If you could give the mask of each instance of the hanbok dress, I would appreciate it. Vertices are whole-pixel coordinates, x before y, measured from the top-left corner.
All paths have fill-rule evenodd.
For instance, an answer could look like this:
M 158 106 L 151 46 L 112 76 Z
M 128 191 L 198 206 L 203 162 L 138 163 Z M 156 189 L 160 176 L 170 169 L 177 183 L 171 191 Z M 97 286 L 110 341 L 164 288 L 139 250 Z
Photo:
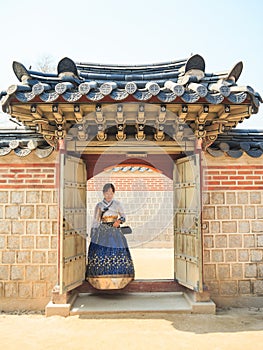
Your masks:
M 91 240 L 89 246 L 86 273 L 86 278 L 93 287 L 104 290 L 111 289 L 121 289 L 123 288 L 134 279 L 134 267 L 131 255 L 128 246 L 127 241 L 120 228 L 113 227 L 113 223 L 119 218 L 123 222 L 125 222 L 126 218 L 123 208 L 120 202 L 116 200 L 108 202 L 105 199 L 98 203 L 95 208 L 94 218 L 91 231 Z

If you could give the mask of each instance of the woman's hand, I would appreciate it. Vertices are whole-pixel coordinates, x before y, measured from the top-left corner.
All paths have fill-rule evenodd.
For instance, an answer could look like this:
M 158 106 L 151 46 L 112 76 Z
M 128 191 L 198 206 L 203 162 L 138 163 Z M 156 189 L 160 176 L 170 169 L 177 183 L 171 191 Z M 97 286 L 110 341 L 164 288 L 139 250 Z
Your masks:
M 113 227 L 117 228 L 121 226 L 120 225 L 121 221 L 119 219 L 117 220 L 113 223 Z

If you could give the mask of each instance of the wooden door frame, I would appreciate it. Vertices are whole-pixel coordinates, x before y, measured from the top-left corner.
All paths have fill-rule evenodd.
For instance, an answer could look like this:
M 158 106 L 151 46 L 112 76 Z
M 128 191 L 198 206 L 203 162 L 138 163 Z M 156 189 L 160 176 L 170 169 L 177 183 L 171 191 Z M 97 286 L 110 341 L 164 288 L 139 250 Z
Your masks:
M 138 291 L 136 290 L 148 292 L 154 291 L 181 291 L 188 290 L 188 288 L 184 286 L 180 285 L 174 280 L 143 280 L 141 281 L 135 280 L 132 285 L 128 285 L 125 289 L 125 291 L 129 292 Z M 58 221 L 58 246 L 57 250 L 60 257 L 60 244 L 61 230 L 60 226 L 61 220 L 61 209 L 60 205 L 61 196 L 60 194 L 63 189 L 61 187 L 61 176 L 58 163 L 57 170 L 57 182 L 59 191 L 58 196 L 58 214 L 59 212 Z M 94 291 L 99 292 L 90 286 L 87 286 L 87 283 L 84 279 L 83 285 L 74 289 L 78 292 L 89 292 Z M 58 298 L 57 293 L 60 286 L 55 286 L 53 290 L 53 296 L 60 300 L 68 300 L 67 295 L 70 293 L 65 293 L 65 296 L 61 295 Z M 202 196 L 202 185 L 203 181 L 202 177 L 201 156 L 200 158 L 200 175 L 201 183 L 200 192 L 200 196 Z M 59 149 L 59 153 L 65 154 L 66 150 L 65 143 L 63 142 Z M 202 150 L 197 148 L 196 148 L 193 154 L 199 153 L 201 155 Z M 58 260 L 58 282 L 60 277 L 60 264 Z M 202 250 L 203 252 L 203 242 L 202 231 L 201 229 Z M 200 219 L 202 224 L 202 216 Z M 202 282 L 203 280 L 203 272 L 202 274 Z M 175 247 L 172 248 L 175 249 Z

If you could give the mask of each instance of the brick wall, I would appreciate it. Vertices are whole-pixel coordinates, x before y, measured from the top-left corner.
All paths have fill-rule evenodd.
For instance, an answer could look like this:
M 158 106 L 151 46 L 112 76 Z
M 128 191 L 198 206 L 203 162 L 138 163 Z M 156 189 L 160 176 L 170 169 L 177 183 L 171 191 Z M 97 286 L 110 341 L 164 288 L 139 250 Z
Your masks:
M 32 156 L 24 159 L 9 155 L 1 158 L 0 167 L 0 308 L 6 310 L 21 307 L 34 309 L 44 307 L 50 299 L 51 290 L 56 283 L 57 275 L 57 195 L 55 183 L 55 153 L 47 159 L 39 161 Z M 237 160 L 229 158 L 216 159 L 206 154 L 205 189 L 203 195 L 204 278 L 213 296 L 238 296 L 263 295 L 263 167 L 261 159 L 255 159 L 245 156 Z M 115 173 L 104 172 L 88 180 L 88 223 L 91 223 L 95 204 L 102 199 L 102 187 L 107 182 L 113 182 L 116 187 L 116 198 L 122 201 L 127 213 L 127 223 L 133 227 L 134 233 L 127 237 L 130 247 L 158 247 L 167 248 L 173 246 L 173 198 L 172 181 L 161 173 L 155 172 L 127 174 L 119 172 Z
M 203 210 L 204 256 L 204 278 L 212 295 L 231 297 L 235 296 L 262 295 L 263 290 L 263 170 L 262 159 L 254 159 L 247 156 L 237 160 L 233 159 L 215 159 L 207 155 L 207 166 L 204 170 L 206 190 L 203 194 L 204 205 Z
M 263 165 L 247 165 L 222 165 L 219 167 L 212 164 L 206 171 L 205 176 L 206 184 L 209 190 L 213 191 L 217 189 L 224 190 L 229 190 L 227 189 L 236 190 L 263 190 Z M 233 164 L 235 161 L 233 159 Z
M 22 305 L 26 308 L 34 308 L 43 307 L 50 298 L 51 291 L 57 279 L 57 194 L 55 186 L 55 169 L 54 156 L 40 162 L 32 157 L 22 159 L 11 155 L 1 158 L 0 169 L 0 291 L 1 309 L 18 308 Z M 27 302 L 21 305 L 21 300 L 27 300 Z

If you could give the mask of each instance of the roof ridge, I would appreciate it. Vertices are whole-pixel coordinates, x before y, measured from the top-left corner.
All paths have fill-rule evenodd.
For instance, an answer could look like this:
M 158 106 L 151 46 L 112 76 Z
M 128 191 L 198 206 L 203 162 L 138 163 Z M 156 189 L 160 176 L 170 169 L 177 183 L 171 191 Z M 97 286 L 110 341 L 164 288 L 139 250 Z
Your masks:
M 163 62 L 139 64 L 114 64 L 102 63 L 82 62 L 75 62 L 77 67 L 79 68 L 92 67 L 92 68 L 96 67 L 99 69 L 128 69 L 137 69 L 158 68 L 170 66 L 181 66 L 185 64 L 187 60 L 187 58 L 183 59 L 172 61 Z

